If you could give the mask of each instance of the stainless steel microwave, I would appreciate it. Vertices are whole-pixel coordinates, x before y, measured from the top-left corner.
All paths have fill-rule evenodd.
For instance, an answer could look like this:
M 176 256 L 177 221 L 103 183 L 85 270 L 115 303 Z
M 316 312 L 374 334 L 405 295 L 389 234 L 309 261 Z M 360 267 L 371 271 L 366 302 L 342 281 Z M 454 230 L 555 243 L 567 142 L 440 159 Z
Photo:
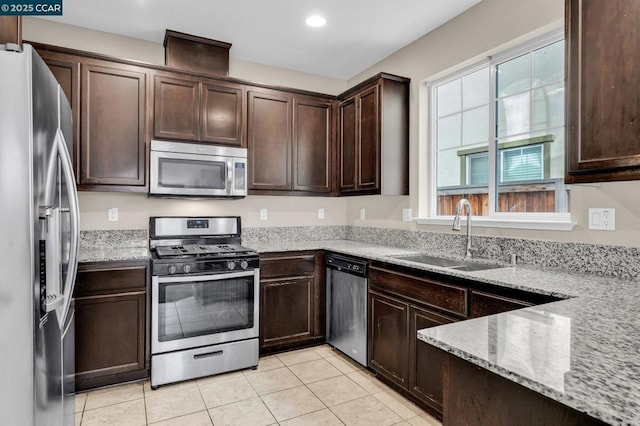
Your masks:
M 150 195 L 159 196 L 188 196 L 192 197 L 239 198 L 247 195 L 247 150 L 243 148 L 226 147 L 188 143 L 152 140 L 150 151 Z

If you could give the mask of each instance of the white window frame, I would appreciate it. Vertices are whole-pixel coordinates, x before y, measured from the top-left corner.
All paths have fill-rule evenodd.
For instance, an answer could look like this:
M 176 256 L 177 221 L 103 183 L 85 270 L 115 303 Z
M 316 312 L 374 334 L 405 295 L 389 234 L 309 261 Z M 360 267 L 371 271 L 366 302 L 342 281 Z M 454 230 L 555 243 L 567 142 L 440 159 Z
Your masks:
M 503 62 L 549 44 L 562 40 L 565 36 L 562 28 L 536 38 L 488 58 L 473 65 L 455 70 L 440 78 L 425 82 L 425 89 L 422 93 L 426 96 L 428 108 L 428 116 L 426 120 L 427 132 L 427 165 L 428 169 L 427 190 L 420 190 L 419 198 L 427 196 L 426 215 L 421 211 L 420 217 L 416 219 L 417 224 L 434 225 L 451 225 L 454 216 L 437 216 L 437 130 L 435 125 L 437 108 L 433 87 L 457 79 L 486 67 L 490 66 L 490 93 L 495 94 L 496 86 L 496 67 Z M 571 211 L 559 213 L 512 213 L 496 211 L 496 173 L 489 173 L 489 216 L 473 216 L 473 226 L 522 229 L 534 229 L 567 231 L 571 230 L 578 224 L 571 220 Z M 495 171 L 497 158 L 496 153 L 497 145 L 493 134 L 489 136 L 489 171 Z M 490 130 L 495 127 L 495 95 L 493 95 L 489 110 L 490 118 Z M 426 205 L 419 202 L 420 207 Z

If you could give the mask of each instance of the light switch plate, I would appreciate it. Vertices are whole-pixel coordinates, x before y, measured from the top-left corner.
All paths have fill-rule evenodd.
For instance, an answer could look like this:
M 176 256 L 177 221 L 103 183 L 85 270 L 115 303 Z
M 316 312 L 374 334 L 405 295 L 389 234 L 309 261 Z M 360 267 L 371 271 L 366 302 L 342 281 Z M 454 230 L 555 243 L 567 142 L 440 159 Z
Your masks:
M 317 218 L 320 219 L 325 219 L 325 209 L 323 208 L 319 208 L 317 212 Z
M 267 220 L 268 218 L 268 212 L 266 208 L 262 208 L 261 210 L 260 208 L 260 220 Z
M 360 211 L 360 218 L 361 220 L 365 220 L 366 218 L 366 212 L 365 208 L 361 208 Z
M 589 208 L 588 213 L 588 226 L 590 230 L 608 230 L 612 231 L 615 230 L 615 208 Z
M 109 208 L 108 211 L 108 221 L 118 221 L 119 219 L 118 220 L 119 213 L 118 208 Z
M 412 209 L 410 208 L 404 208 L 406 209 L 402 209 L 402 219 L 404 222 L 408 222 L 412 221 Z

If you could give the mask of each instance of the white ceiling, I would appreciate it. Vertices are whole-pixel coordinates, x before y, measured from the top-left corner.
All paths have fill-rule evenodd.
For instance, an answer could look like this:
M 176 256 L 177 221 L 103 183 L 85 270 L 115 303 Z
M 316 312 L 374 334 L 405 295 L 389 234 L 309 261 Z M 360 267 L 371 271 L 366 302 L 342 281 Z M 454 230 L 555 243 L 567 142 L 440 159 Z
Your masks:
M 51 20 L 161 43 L 164 38 L 165 28 L 232 43 L 230 54 L 234 58 L 342 79 L 350 78 L 439 26 L 479 2 L 481 0 L 179 0 L 64 0 L 63 16 Z M 328 20 L 324 28 L 310 28 L 305 25 L 305 19 L 312 14 L 320 14 Z

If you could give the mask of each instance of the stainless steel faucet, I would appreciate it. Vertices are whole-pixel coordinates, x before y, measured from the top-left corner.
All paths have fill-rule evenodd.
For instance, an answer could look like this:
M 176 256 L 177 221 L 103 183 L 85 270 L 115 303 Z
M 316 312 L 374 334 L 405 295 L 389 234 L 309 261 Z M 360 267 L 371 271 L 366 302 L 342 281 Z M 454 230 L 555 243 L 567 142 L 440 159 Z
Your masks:
M 466 235 L 466 245 L 465 258 L 472 258 L 471 243 L 471 223 L 472 209 L 470 203 L 467 199 L 463 198 L 457 203 L 456 210 L 456 215 L 452 226 L 452 230 L 456 231 L 460 231 L 460 218 L 462 211 L 463 206 L 466 207 L 467 216 Z

